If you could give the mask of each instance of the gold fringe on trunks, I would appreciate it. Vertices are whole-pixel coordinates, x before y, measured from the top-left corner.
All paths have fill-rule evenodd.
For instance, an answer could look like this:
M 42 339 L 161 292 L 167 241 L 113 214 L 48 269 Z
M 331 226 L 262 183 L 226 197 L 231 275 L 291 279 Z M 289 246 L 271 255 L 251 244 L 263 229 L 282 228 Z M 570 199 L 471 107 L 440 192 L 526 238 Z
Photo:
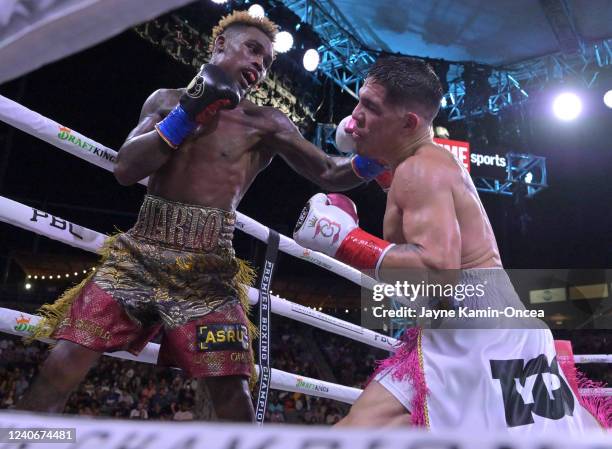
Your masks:
M 247 325 L 249 340 L 251 343 L 251 354 L 254 361 L 253 348 L 254 340 L 259 337 L 259 329 L 249 318 L 251 311 L 251 306 L 249 302 L 248 291 L 249 287 L 253 286 L 257 277 L 256 270 L 246 261 L 236 258 L 238 265 L 238 270 L 233 282 L 238 292 L 238 299 L 247 318 Z M 182 270 L 202 270 L 214 268 L 215 259 L 222 265 L 227 264 L 227 259 L 220 257 L 210 260 L 202 261 L 197 255 L 182 257 L 176 259 L 175 269 Z M 249 385 L 252 391 L 257 384 L 257 373 L 254 364 L 253 364 L 249 381 Z
M 251 322 L 249 317 L 251 312 L 251 306 L 249 302 L 248 291 L 249 286 L 253 286 L 256 278 L 256 272 L 249 263 L 238 258 L 239 269 L 234 281 L 238 284 L 239 299 L 247 318 L 247 323 L 249 339 L 251 345 L 250 349 L 253 361 L 254 360 L 253 347 L 255 339 L 259 337 L 259 330 L 257 326 Z M 257 384 L 258 378 L 254 363 L 251 368 L 251 375 L 249 381 L 249 386 L 252 392 Z
M 29 344 L 38 339 L 51 337 L 55 330 L 69 313 L 72 304 L 82 289 L 91 279 L 95 273 L 93 270 L 88 276 L 75 286 L 68 289 L 52 304 L 45 304 L 37 311 L 41 319 L 34 327 L 30 336 L 24 337 L 25 344 Z M 111 251 L 111 247 L 119 234 L 108 237 L 104 244 L 98 252 L 101 257 L 101 264 L 108 258 Z
M 44 305 L 37 311 L 41 319 L 34 327 L 30 336 L 24 337 L 25 343 L 30 343 L 36 339 L 51 338 L 56 329 L 69 313 L 72 304 L 83 288 L 96 272 L 94 271 L 77 285 L 65 291 L 54 303 Z M 233 281 L 234 286 L 238 293 L 238 298 L 246 316 L 249 339 L 252 353 L 253 343 L 259 334 L 258 329 L 249 318 L 251 311 L 248 294 L 248 288 L 254 285 L 256 278 L 256 272 L 248 262 L 235 258 L 238 269 Z M 215 264 L 221 267 L 228 264 L 228 258 L 220 256 L 203 258 L 200 254 L 177 257 L 174 266 L 169 267 L 169 271 L 179 272 L 183 271 L 215 269 Z M 112 252 L 118 249 L 113 248 L 115 241 L 120 234 L 115 234 L 107 239 L 99 252 L 101 259 L 99 265 L 103 264 Z M 249 385 L 253 388 L 257 382 L 255 366 L 253 364 Z

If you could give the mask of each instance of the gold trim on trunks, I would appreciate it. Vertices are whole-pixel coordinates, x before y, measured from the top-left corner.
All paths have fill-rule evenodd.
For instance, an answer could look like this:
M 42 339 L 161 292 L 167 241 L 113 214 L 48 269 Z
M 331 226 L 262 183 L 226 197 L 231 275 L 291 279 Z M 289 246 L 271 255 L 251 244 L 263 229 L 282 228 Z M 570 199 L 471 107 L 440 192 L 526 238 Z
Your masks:
M 236 218 L 236 213 L 220 209 L 187 204 L 168 200 L 150 195 L 146 195 L 140 210 L 137 222 L 129 232 L 132 236 L 154 242 L 172 249 L 197 252 L 214 252 L 219 249 L 232 250 L 232 241 Z

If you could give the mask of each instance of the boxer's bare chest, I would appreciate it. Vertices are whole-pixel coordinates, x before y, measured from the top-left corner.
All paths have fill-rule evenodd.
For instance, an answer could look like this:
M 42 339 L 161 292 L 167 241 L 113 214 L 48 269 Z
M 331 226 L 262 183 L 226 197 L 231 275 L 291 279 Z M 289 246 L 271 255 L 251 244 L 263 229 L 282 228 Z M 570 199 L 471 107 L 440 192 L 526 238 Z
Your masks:
M 221 112 L 212 123 L 207 126 L 198 128 L 173 155 L 169 161 L 155 173 L 150 184 L 150 191 L 172 199 L 229 209 L 236 206 L 258 173 L 270 162 L 272 155 L 260 146 L 263 135 L 258 114 L 253 108 L 240 106 L 235 109 Z

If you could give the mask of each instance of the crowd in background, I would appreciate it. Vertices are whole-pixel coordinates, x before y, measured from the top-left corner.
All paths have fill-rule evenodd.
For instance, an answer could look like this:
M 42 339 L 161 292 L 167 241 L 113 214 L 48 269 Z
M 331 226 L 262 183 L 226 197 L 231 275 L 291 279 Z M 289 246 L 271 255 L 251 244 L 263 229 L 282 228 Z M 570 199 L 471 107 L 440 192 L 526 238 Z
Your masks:
M 196 419 L 196 403 L 197 381 L 185 377 L 180 371 L 103 356 L 67 402 L 65 413 L 94 416 L 107 416 L 130 419 L 171 420 L 179 421 Z M 376 366 L 376 361 L 386 354 L 342 337 L 319 331 L 315 331 L 297 323 L 279 322 L 273 327 L 272 366 L 280 370 L 351 386 L 363 388 Z M 0 408 L 13 408 L 32 380 L 47 353 L 47 345 L 40 343 L 25 345 L 19 338 L 7 336 L 0 340 Z M 332 425 L 348 413 L 348 405 L 335 401 L 298 393 L 270 390 L 266 422 Z M 611 342 L 605 334 L 581 332 L 574 341 L 574 353 L 605 353 Z M 605 364 L 580 365 L 591 378 L 612 384 L 612 370 Z

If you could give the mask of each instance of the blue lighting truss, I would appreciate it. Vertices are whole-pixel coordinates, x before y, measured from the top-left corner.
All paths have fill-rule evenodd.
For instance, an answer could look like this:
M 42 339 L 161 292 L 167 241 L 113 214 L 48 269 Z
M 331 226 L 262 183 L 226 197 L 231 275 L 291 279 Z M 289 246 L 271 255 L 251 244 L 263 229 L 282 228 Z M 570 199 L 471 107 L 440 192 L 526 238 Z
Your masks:
M 535 156 L 530 154 L 518 153 L 506 153 L 507 166 L 506 169 L 507 175 L 505 180 L 483 177 L 473 177 L 474 183 L 478 191 L 506 196 L 511 196 L 518 195 L 530 198 L 548 187 L 547 180 L 546 158 L 541 156 Z
M 486 113 L 496 115 L 505 107 L 515 104 L 519 104 L 527 100 L 529 96 L 519 81 L 511 72 L 498 70 L 493 69 L 487 80 L 490 91 L 482 101 L 469 107 L 466 103 L 466 88 L 465 81 L 462 77 L 463 73 L 463 66 L 459 64 L 451 64 L 451 68 L 448 75 L 453 77 L 448 83 L 449 87 L 442 100 L 442 110 L 446 110 L 449 122 L 463 119 L 467 117 L 474 117 L 482 115 Z M 455 75 L 451 75 L 454 71 Z
M 570 53 L 558 53 L 528 60 L 499 68 L 493 67 L 488 78 L 488 87 L 476 104 L 472 101 L 466 103 L 466 81 L 464 76 L 465 64 L 451 62 L 446 79 L 449 87 L 442 101 L 442 109 L 446 111 L 449 121 L 453 121 L 485 114 L 498 114 L 503 108 L 524 102 L 529 99 L 528 91 L 532 89 L 537 90 L 551 81 L 569 78 L 582 80 L 586 86 L 591 86 L 597 78 L 602 68 L 612 65 L 612 38 L 588 44 L 581 42 L 577 51 Z M 283 0 L 283 4 L 299 16 L 304 23 L 308 23 L 325 43 L 318 49 L 321 56 L 319 70 L 332 80 L 342 89 L 356 98 L 368 67 L 377 58 L 377 53 L 366 48 L 361 35 L 330 0 Z
M 532 59 L 508 66 L 508 68 L 516 78 L 523 81 L 525 85 L 538 86 L 543 86 L 552 81 L 569 78 L 582 83 L 587 87 L 591 87 L 595 82 L 603 69 L 612 65 L 612 38 L 587 44 L 581 44 L 578 51 L 567 54 L 559 53 Z
M 337 84 L 341 89 L 357 99 L 359 89 L 363 82 L 368 68 L 376 59 L 377 54 L 365 48 L 361 35 L 330 0 L 283 0 L 283 3 L 313 29 L 319 36 L 324 43 L 318 49 L 321 59 L 318 69 Z
M 529 98 L 527 91 L 535 92 L 552 82 L 570 79 L 574 82 L 578 82 L 587 87 L 591 87 L 605 68 L 612 65 L 612 39 L 608 39 L 589 44 L 581 44 L 579 51 L 570 54 L 558 53 L 544 56 L 509 65 L 502 70 L 493 70 L 491 75 L 488 79 L 492 92 L 487 101 L 477 105 L 469 110 L 465 106 L 465 98 L 466 92 L 465 81 L 462 77 L 463 69 L 461 65 L 452 64 L 448 76 L 453 78 L 449 83 L 449 89 L 443 98 L 442 109 L 447 111 L 449 121 L 453 121 L 463 119 L 469 116 L 477 116 L 486 113 L 497 115 L 502 108 L 515 104 L 520 104 Z M 454 75 L 450 74 L 454 68 Z

